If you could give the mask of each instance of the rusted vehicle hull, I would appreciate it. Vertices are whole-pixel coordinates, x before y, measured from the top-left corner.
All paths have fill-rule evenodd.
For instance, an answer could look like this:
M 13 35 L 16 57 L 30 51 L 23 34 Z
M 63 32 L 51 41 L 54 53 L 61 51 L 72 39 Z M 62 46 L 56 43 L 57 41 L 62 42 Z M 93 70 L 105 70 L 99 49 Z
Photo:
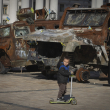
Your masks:
M 51 20 L 50 22 L 48 21 L 46 21 L 44 17 L 41 19 L 40 19 L 41 17 L 38 18 L 41 20 L 34 20 L 34 13 L 31 12 L 31 8 L 25 8 L 27 9 L 22 9 L 17 12 L 17 16 L 19 20 L 21 20 L 22 21 L 17 21 L 12 24 L 2 25 L 0 27 L 0 58 L 1 70 L 2 72 L 2 67 L 9 68 L 20 66 L 26 66 L 26 67 L 30 65 L 35 65 L 38 63 L 30 57 L 34 55 L 28 54 L 32 51 L 35 51 L 35 49 L 32 45 L 33 42 L 28 42 L 23 40 L 22 38 L 28 34 L 36 30 L 42 29 L 42 27 L 45 27 L 46 29 L 50 28 L 51 29 L 58 28 L 59 24 L 60 21 L 56 20 L 58 21 Z M 44 14 L 45 10 L 43 9 L 42 8 L 43 12 L 43 16 Z M 31 18 L 26 18 L 29 17 Z M 30 45 L 27 44 L 29 43 Z M 38 10 L 37 12 L 39 12 Z M 50 26 L 49 24 L 50 23 Z
M 31 32 L 35 30 L 32 30 L 32 27 L 30 30 L 30 26 L 25 22 L 16 22 L 14 23 L 9 25 L 1 26 L 0 27 L 0 36 L 1 34 L 0 41 L 0 62 L 2 62 L 2 64 L 6 67 L 12 67 L 26 65 L 28 52 L 29 51 L 29 47 L 26 41 L 23 41 L 22 38 L 23 30 L 26 30 Z M 19 36 L 16 35 L 20 33 L 21 35 L 22 36 L 17 35 Z M 17 32 L 18 30 L 19 32 Z
M 93 9 L 89 8 L 85 9 L 76 8 L 78 9 L 72 8 L 67 8 L 64 13 L 60 21 L 58 30 L 40 30 L 28 35 L 28 37 L 24 37 L 23 39 L 28 40 L 32 40 L 38 43 L 39 44 L 35 47 L 39 50 L 36 50 L 37 54 L 36 55 L 36 61 L 40 61 L 44 64 L 43 70 L 44 68 L 43 74 L 49 74 L 53 73 L 58 70 L 55 65 L 59 62 L 57 61 L 62 61 L 64 56 L 66 55 L 70 56 L 70 62 L 71 70 L 75 71 L 76 76 L 79 81 L 86 81 L 90 78 L 89 77 L 90 74 L 88 70 L 91 70 L 98 69 L 106 74 L 108 74 L 108 70 L 109 56 L 108 58 L 109 50 L 109 32 L 110 22 L 110 12 L 108 8 L 106 7 L 106 8 Z M 38 51 L 42 49 L 42 52 Z M 58 54 L 55 53 L 60 53 Z
M 87 39 L 85 39 L 78 37 L 77 36 L 73 30 L 74 29 L 68 29 L 64 30 L 39 30 L 31 34 L 26 37 L 23 38 L 26 40 L 30 40 L 37 41 L 38 45 L 35 47 L 39 49 L 37 51 L 38 53 L 36 58 L 40 57 L 39 58 L 41 59 L 35 59 L 38 61 L 43 61 L 45 66 L 51 66 L 51 71 L 53 67 L 54 68 L 53 71 L 56 70 L 57 70 L 56 66 L 59 60 L 62 60 L 63 56 L 66 55 L 70 56 L 70 64 L 73 68 L 74 64 L 77 64 L 81 63 L 84 64 L 103 65 L 107 66 L 108 64 L 108 57 L 106 52 L 104 50 L 106 49 L 102 46 L 98 46 L 92 43 L 91 40 Z M 102 51 L 104 53 L 104 57 L 107 59 L 105 61 L 102 56 L 98 63 L 97 56 L 97 55 L 99 51 Z M 92 52 L 89 52 L 90 51 Z
M 59 27 L 60 20 L 37 20 L 34 22 L 35 26 L 35 30 L 42 29 L 58 29 Z
M 77 9 L 71 8 L 67 8 L 64 13 L 59 26 L 60 29 L 65 28 L 63 29 L 69 28 L 73 28 L 76 34 L 76 36 L 80 37 L 84 39 L 89 39 L 91 42 L 89 42 L 89 44 L 92 42 L 95 45 L 92 45 L 92 49 L 87 46 L 89 45 L 81 46 L 81 49 L 78 49 L 78 46 L 74 52 L 75 63 L 79 62 L 79 64 L 90 64 L 89 65 L 88 69 L 92 68 L 93 69 L 97 68 L 99 71 L 105 73 L 107 75 L 109 73 L 110 73 L 108 70 L 109 64 L 109 45 L 110 45 L 109 41 L 110 33 L 109 35 L 110 19 L 110 12 L 109 5 L 106 5 L 106 7 L 104 7 L 97 9 L 85 9 L 75 8 Z M 71 18 L 73 17 L 73 19 L 75 14 L 78 18 L 79 16 L 79 23 L 80 21 L 79 25 L 76 17 L 75 19 L 77 20 L 75 21 Z M 87 16 L 85 16 L 82 22 L 80 22 L 81 18 L 80 17 L 81 15 L 82 16 L 82 19 L 85 12 Z M 80 16 L 77 14 L 81 13 Z M 91 61 L 88 63 L 88 62 L 90 59 Z M 109 77 L 109 81 L 110 83 L 110 79 Z M 95 46 L 95 50 L 94 48 Z M 93 57 L 94 55 L 94 59 Z M 69 14 L 66 14 L 67 13 Z M 72 14 L 72 17 L 71 16 Z

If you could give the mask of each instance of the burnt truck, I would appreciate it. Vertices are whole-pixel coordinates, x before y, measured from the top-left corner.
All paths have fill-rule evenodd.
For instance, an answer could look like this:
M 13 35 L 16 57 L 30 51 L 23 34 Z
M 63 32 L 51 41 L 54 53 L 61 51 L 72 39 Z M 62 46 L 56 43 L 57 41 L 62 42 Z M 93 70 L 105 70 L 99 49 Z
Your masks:
M 27 23 L 22 21 L 23 22 L 17 21 L 19 22 L 13 22 L 15 23 L 11 24 L 0 26 L 0 73 L 2 73 L 6 72 L 6 68 L 7 70 L 12 67 L 23 66 L 29 65 L 30 63 L 33 64 L 29 61 L 27 61 L 27 57 L 29 49 L 29 47 L 26 41 L 23 41 L 22 36 L 23 36 L 30 33 L 30 32 L 35 31 L 32 25 L 31 26 Z
M 49 27 L 47 26 L 50 26 L 50 29 L 54 29 L 56 25 L 59 25 L 59 21 L 57 20 L 56 22 L 52 20 L 51 20 L 49 24 L 48 21 L 45 20 L 47 16 L 45 13 L 46 13 L 46 10 L 44 9 L 34 11 L 32 8 L 22 8 L 24 9 L 20 9 L 17 13 L 17 17 L 19 21 L 17 21 L 11 24 L 1 25 L 0 26 L 0 73 L 4 73 L 8 71 L 9 69 L 9 68 L 21 66 L 26 66 L 28 70 L 29 65 L 36 65 L 36 61 L 34 60 L 28 60 L 28 56 L 30 51 L 34 51 L 35 49 L 34 47 L 33 49 L 33 44 L 36 44 L 33 42 L 28 42 L 23 40 L 23 36 L 25 36 L 30 33 L 35 31 L 36 30 L 47 28 L 48 29 Z M 35 13 L 37 17 L 37 20 L 35 20 Z
M 32 60 L 32 59 L 36 60 L 40 67 L 42 67 L 42 73 L 47 76 L 53 76 L 58 71 L 57 66 L 58 61 L 62 61 L 64 56 L 67 55 L 70 57 L 70 70 L 73 70 L 75 74 L 78 81 L 87 81 L 89 78 L 90 74 L 89 70 L 97 70 L 102 72 L 109 76 L 109 82 L 110 84 L 109 67 L 109 58 L 110 42 L 109 37 L 110 39 L 110 4 L 105 5 L 107 6 L 103 6 L 100 8 L 74 8 L 72 7 L 66 8 L 62 17 L 59 24 L 59 29 L 45 29 L 37 30 L 28 35 L 23 37 L 24 40 L 32 41 L 36 42 L 35 48 L 36 50 L 30 53 L 31 57 L 27 57 Z M 35 53 L 33 57 L 31 54 L 33 53 Z

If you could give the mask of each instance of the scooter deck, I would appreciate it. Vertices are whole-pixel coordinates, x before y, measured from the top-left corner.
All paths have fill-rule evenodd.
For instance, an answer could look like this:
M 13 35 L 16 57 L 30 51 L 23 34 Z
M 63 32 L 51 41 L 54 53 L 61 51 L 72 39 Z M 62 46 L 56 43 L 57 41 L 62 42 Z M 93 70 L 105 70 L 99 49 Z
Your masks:
M 51 100 L 48 102 L 51 104 L 70 104 L 71 103 L 73 105 L 77 105 L 77 100 L 75 98 L 71 98 L 67 101 L 65 102 L 61 101 L 63 102 Z
M 58 101 L 50 100 L 49 103 L 54 104 L 69 104 L 71 102 L 69 101 L 65 102 L 61 101 Z

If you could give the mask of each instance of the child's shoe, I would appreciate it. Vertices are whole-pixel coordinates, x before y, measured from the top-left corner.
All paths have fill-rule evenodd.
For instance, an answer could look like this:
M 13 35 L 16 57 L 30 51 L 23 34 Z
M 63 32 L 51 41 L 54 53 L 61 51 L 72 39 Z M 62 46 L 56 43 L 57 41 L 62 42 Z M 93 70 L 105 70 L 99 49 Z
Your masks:
M 62 100 L 64 100 L 64 96 L 62 96 Z
M 66 101 L 64 98 L 64 96 L 62 96 L 62 100 Z

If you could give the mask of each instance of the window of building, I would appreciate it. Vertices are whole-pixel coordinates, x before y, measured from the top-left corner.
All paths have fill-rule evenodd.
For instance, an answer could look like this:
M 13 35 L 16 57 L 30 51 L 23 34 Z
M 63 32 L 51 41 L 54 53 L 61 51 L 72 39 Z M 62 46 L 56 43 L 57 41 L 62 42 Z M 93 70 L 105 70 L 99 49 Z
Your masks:
M 60 4 L 60 12 L 64 12 L 64 4 Z
M 7 23 L 7 21 L 5 20 L 3 20 L 3 25 L 6 25 Z
M 33 3 L 33 8 L 35 11 L 35 0 Z
M 21 8 L 21 6 L 19 6 L 19 11 Z
M 93 0 L 88 0 L 88 3 L 91 3 L 92 1 Z
M 7 11 L 8 5 L 3 5 L 3 14 L 7 14 Z
M 109 3 L 109 1 L 107 0 L 103 0 L 103 4 L 106 5 L 104 4 Z
M 62 17 L 63 16 L 58 17 L 61 19 Z

